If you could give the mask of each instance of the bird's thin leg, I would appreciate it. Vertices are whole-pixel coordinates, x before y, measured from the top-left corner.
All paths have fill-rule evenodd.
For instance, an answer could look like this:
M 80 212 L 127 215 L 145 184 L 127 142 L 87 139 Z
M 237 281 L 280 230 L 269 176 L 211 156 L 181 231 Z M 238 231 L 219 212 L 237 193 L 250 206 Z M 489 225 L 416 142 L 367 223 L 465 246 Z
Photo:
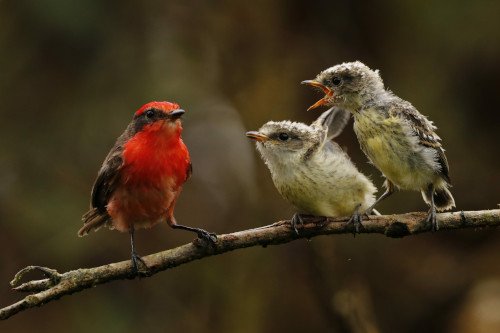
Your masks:
M 181 229 L 197 233 L 198 237 L 207 241 L 211 243 L 211 244 L 215 244 L 217 241 L 217 236 L 215 233 L 211 233 L 203 229 L 199 228 L 191 227 L 178 224 L 176 222 L 174 217 L 167 218 L 167 222 L 172 228 L 177 229 Z
M 131 258 L 134 274 L 138 274 L 139 273 L 139 269 L 138 265 L 139 261 L 147 270 L 147 266 L 141 257 L 137 254 L 135 250 L 134 239 L 134 231 L 135 231 L 133 226 L 131 226 L 129 233 L 130 233 L 131 251 Z
M 354 226 L 355 231 L 353 233 L 355 236 L 357 232 L 359 234 L 360 226 L 362 226 L 362 216 L 366 213 L 360 214 L 359 209 L 361 206 L 361 204 L 358 204 L 355 209 L 354 212 L 349 220 L 348 219 L 347 225 L 353 224 Z
M 300 213 L 295 213 L 292 218 L 291 221 L 292 228 L 294 229 L 296 234 L 299 235 L 299 230 L 298 232 L 297 225 L 299 225 L 299 223 L 302 229 L 304 226 L 304 222 Z
M 434 191 L 435 189 L 433 184 L 430 184 L 427 189 L 427 194 L 430 198 L 431 203 L 430 207 L 426 221 L 431 223 L 432 227 L 432 231 L 437 231 L 439 228 L 436 218 L 436 209 L 434 201 Z
M 386 191 L 368 208 L 365 211 L 363 215 L 365 215 L 368 217 L 372 212 L 374 208 L 378 203 L 391 195 L 394 191 L 394 186 L 387 178 L 385 182 L 386 187 Z

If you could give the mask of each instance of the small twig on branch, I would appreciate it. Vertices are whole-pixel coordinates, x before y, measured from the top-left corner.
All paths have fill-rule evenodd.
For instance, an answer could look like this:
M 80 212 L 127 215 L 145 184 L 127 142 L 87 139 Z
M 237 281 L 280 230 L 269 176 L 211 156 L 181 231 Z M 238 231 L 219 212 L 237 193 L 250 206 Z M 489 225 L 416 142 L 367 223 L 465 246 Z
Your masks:
M 299 229 L 300 235 L 296 234 L 288 221 L 281 221 L 267 226 L 218 236 L 217 243 L 213 246 L 209 246 L 198 239 L 191 243 L 143 257 L 149 269 L 147 273 L 141 276 L 150 276 L 165 270 L 199 259 L 246 247 L 276 245 L 303 238 L 310 238 L 321 235 L 352 233 L 352 225 L 346 226 L 347 219 L 328 219 L 316 217 L 304 217 L 304 227 Z M 53 269 L 37 266 L 29 266 L 17 273 L 11 284 L 14 290 L 21 291 L 35 292 L 21 300 L 0 310 L 0 319 L 4 320 L 23 310 L 42 305 L 58 298 L 101 284 L 116 280 L 136 278 L 132 273 L 131 261 L 128 260 L 91 268 L 73 270 L 62 274 Z M 398 215 L 370 216 L 370 221 L 364 221 L 360 233 L 377 233 L 396 238 L 431 231 L 431 225 L 425 221 L 427 213 L 409 213 Z M 437 214 L 437 220 L 441 230 L 490 227 L 500 226 L 500 209 L 492 210 L 445 213 Z M 24 275 L 32 271 L 40 271 L 45 275 L 45 279 L 31 281 L 19 284 Z

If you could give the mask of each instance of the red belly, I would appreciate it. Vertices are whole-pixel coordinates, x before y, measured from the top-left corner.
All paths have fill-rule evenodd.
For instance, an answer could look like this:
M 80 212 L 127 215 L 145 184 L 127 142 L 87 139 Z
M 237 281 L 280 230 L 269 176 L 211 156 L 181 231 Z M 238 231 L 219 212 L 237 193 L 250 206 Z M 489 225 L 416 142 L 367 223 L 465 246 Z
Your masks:
M 134 184 L 122 186 L 115 191 L 107 206 L 107 210 L 112 219 L 112 226 L 119 231 L 129 231 L 132 225 L 134 229 L 149 228 L 167 219 L 169 208 L 170 208 L 181 190 L 180 186 L 175 190 L 164 181 L 163 184 L 156 184 L 156 186 L 151 186 Z

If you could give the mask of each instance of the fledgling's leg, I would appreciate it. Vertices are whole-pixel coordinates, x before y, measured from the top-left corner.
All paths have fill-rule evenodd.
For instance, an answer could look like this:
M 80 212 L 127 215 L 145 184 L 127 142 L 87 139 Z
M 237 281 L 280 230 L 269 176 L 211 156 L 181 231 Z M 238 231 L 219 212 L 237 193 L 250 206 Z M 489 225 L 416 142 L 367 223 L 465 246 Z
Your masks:
M 292 228 L 294 229 L 296 234 L 299 235 L 299 230 L 298 232 L 297 225 L 301 224 L 300 225 L 302 229 L 304 225 L 304 222 L 301 216 L 301 214 L 297 213 L 295 213 L 292 218 L 291 221 Z
M 149 268 L 148 267 L 140 256 L 136 253 L 135 249 L 134 240 L 134 230 L 135 232 L 133 225 L 132 225 L 129 231 L 130 235 L 131 249 L 131 258 L 133 270 L 134 275 L 139 273 L 139 269 L 138 265 L 139 261 L 147 270 Z
M 384 183 L 385 188 L 386 186 L 386 190 L 369 208 L 368 207 L 364 213 L 367 217 L 370 215 L 375 206 L 381 201 L 388 197 L 394 192 L 395 188 L 393 183 L 387 179 L 386 179 Z
M 353 224 L 354 228 L 354 230 L 353 234 L 356 235 L 356 233 L 359 233 L 360 228 L 362 225 L 362 216 L 367 213 L 360 214 L 359 209 L 361 206 L 361 204 L 358 204 L 355 209 L 354 212 L 349 220 L 348 219 L 347 225 Z
M 432 231 L 437 231 L 439 228 L 436 218 L 436 209 L 434 201 L 434 193 L 435 189 L 433 184 L 429 184 L 427 189 L 426 190 L 426 194 L 427 196 L 430 200 L 430 207 L 426 221 L 431 223 L 432 227 Z

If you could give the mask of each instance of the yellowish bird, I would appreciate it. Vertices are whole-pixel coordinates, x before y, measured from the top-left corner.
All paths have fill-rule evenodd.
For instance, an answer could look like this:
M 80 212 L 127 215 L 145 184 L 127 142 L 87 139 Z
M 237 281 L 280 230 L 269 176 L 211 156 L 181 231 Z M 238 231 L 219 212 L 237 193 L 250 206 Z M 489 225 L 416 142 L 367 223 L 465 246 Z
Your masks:
M 350 117 L 348 112 L 336 108 L 332 108 L 324 113 L 314 122 L 309 126 L 302 123 L 286 121 L 275 122 L 271 121 L 263 125 L 259 130 L 245 133 L 248 137 L 256 141 L 257 148 L 270 171 L 274 183 L 280 194 L 297 208 L 298 212 L 291 220 L 296 233 L 298 223 L 302 224 L 301 214 L 308 214 L 327 217 L 352 216 L 350 221 L 354 223 L 357 232 L 359 231 L 360 211 L 365 212 L 375 201 L 376 188 L 366 176 L 359 172 L 346 153 L 332 139 L 342 131 Z
M 386 179 L 385 183 L 386 191 L 365 211 L 369 213 L 378 202 L 392 194 L 395 188 L 421 191 L 424 201 L 430 206 L 427 221 L 431 223 L 433 230 L 437 230 L 436 212 L 451 209 L 456 205 L 454 199 L 448 188 L 450 184 L 449 167 L 440 138 L 435 132 L 436 127 L 411 104 L 385 89 L 378 71 L 374 71 L 359 61 L 334 66 L 319 73 L 315 79 L 301 82 L 321 89 L 325 93 L 324 97 L 309 108 L 309 110 L 322 105 L 334 106 L 352 112 L 354 119 L 354 129 L 362 150 L 373 164 L 381 171 Z

